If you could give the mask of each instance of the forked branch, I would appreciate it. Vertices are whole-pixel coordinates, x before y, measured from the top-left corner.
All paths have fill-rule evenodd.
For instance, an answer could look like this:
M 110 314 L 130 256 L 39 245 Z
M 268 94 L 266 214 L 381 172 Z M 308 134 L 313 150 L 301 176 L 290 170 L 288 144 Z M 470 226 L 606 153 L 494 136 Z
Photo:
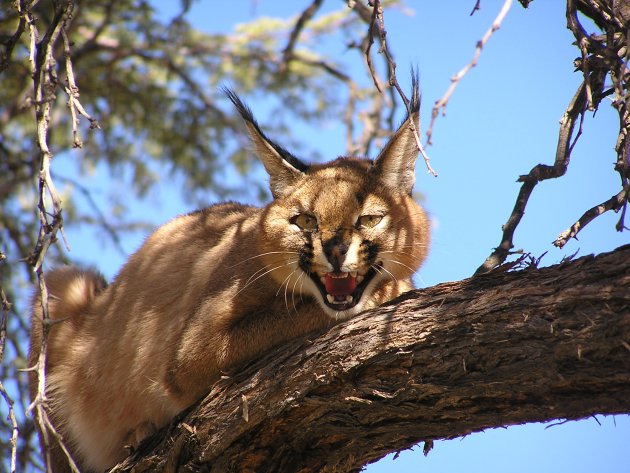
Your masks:
M 540 181 L 559 177 L 565 174 L 570 158 L 572 148 L 572 137 L 577 119 L 584 113 L 586 103 L 584 91 L 586 86 L 582 83 L 578 88 L 561 121 L 554 166 L 539 164 L 532 168 L 528 174 L 520 176 L 518 180 L 522 185 L 511 214 L 507 221 L 503 226 L 503 233 L 501 241 L 481 266 L 477 269 L 475 274 L 484 273 L 498 266 L 504 262 L 513 247 L 513 241 L 514 233 L 524 215 L 526 206 L 533 190 Z
M 82 147 L 82 142 L 78 133 L 79 116 L 83 116 L 89 120 L 92 128 L 98 127 L 98 123 L 85 110 L 79 101 L 79 90 L 75 81 L 70 53 L 70 43 L 67 33 L 74 9 L 74 0 L 55 2 L 53 16 L 45 34 L 41 38 L 37 26 L 37 20 L 31 10 L 32 2 L 15 2 L 22 21 L 27 25 L 30 36 L 29 49 L 29 59 L 33 81 L 34 101 L 37 136 L 37 142 L 40 152 L 40 164 L 38 188 L 38 209 L 40 228 L 37 242 L 28 260 L 37 276 L 42 310 L 42 336 L 41 348 L 36 364 L 28 369 L 36 372 L 38 381 L 36 395 L 26 412 L 33 412 L 42 434 L 47 471 L 51 471 L 50 454 L 53 440 L 66 455 L 73 471 L 79 472 L 61 438 L 52 426 L 47 413 L 46 378 L 45 365 L 50 322 L 48 306 L 48 294 L 43 267 L 45 257 L 50 247 L 57 239 L 58 234 L 63 235 L 62 201 L 51 175 L 50 171 L 53 154 L 49 145 L 49 129 L 53 104 L 60 86 L 55 57 L 55 51 L 58 47 L 59 39 L 62 38 L 65 61 L 65 73 L 68 83 L 64 88 L 69 98 L 68 105 L 71 113 L 73 140 L 75 147 Z
M 376 88 L 382 93 L 371 58 L 371 48 L 373 44 L 373 38 L 377 33 L 380 40 L 380 46 L 379 53 L 383 54 L 388 65 L 389 85 L 395 89 L 405 106 L 408 116 L 411 116 L 411 110 L 410 103 L 398 81 L 396 75 L 396 65 L 386 40 L 387 33 L 383 16 L 383 11 L 380 0 L 373 0 L 369 3 L 373 8 L 369 24 L 367 37 L 368 43 L 365 53 L 367 63 Z M 439 176 L 430 165 L 430 160 L 421 142 L 420 135 L 420 130 L 416 128 L 415 123 L 410 120 L 410 126 L 416 142 L 416 147 L 423 157 L 428 173 L 436 177 Z
M 518 181 L 523 183 L 508 221 L 503 226 L 502 240 L 481 266 L 477 269 L 476 274 L 486 272 L 503 263 L 513 247 L 514 232 L 524 214 L 529 197 L 537 183 L 544 180 L 563 176 L 569 165 L 572 150 L 581 134 L 584 115 L 587 110 L 596 110 L 604 97 L 614 94 L 613 105 L 619 113 L 619 132 L 616 146 L 617 158 L 614 169 L 620 174 L 622 188 L 611 198 L 587 211 L 568 229 L 560 234 L 553 244 L 563 247 L 569 239 L 574 238 L 585 225 L 608 210 L 621 211 L 621 217 L 616 227 L 619 232 L 625 229 L 624 217 L 628 203 L 628 191 L 630 172 L 628 135 L 630 131 L 630 115 L 627 98 L 628 70 L 625 59 L 627 52 L 627 30 L 624 26 L 626 21 L 614 15 L 621 14 L 621 9 L 615 12 L 609 9 L 608 3 L 577 0 L 567 0 L 567 25 L 574 35 L 581 57 L 576 62 L 584 77 L 561 121 L 554 165 L 537 164 L 527 175 L 519 177 Z M 578 19 L 579 13 L 590 16 L 597 25 L 606 25 L 605 35 L 588 35 Z M 612 79 L 612 87 L 606 90 L 606 77 Z M 579 117 L 579 128 L 574 137 L 574 129 Z

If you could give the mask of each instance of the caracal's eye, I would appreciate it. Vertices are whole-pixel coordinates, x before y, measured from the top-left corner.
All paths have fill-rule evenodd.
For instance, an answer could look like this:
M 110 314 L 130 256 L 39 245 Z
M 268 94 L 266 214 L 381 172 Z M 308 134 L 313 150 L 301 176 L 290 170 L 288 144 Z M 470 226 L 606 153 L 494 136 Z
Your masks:
M 317 220 L 315 216 L 305 213 L 301 213 L 290 220 L 292 224 L 296 225 L 303 230 L 308 231 L 312 231 L 317 229 Z
M 376 226 L 381 221 L 383 217 L 380 215 L 364 215 L 358 218 L 357 225 L 360 228 L 372 228 Z

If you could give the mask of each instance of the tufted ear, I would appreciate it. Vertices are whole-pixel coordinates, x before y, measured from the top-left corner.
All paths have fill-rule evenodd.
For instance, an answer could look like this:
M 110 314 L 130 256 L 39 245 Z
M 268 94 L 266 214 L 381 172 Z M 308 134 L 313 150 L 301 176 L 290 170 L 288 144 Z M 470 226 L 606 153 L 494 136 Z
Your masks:
M 415 131 L 419 131 L 419 118 L 420 98 L 417 74 L 412 79 L 412 97 L 410 105 L 411 114 L 406 119 L 386 144 L 374 162 L 374 170 L 386 187 L 398 193 L 411 194 L 415 181 L 415 164 L 419 152 L 414 134 L 409 124 L 414 123 Z
M 290 153 L 266 137 L 260 128 L 251 111 L 232 90 L 225 88 L 224 92 L 234 105 L 244 120 L 254 147 L 255 152 L 263 164 L 270 177 L 270 189 L 274 198 L 281 196 L 291 187 L 304 176 L 304 172 L 308 171 L 308 166 Z

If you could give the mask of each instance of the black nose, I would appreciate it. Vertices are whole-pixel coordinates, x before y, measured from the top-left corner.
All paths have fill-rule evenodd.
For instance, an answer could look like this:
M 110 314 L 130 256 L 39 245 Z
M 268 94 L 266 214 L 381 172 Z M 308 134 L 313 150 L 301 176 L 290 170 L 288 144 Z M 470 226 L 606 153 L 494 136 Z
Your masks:
M 323 242 L 323 249 L 328 261 L 333 265 L 334 271 L 339 272 L 341 267 L 345 260 L 346 255 L 348 251 L 349 245 L 336 236 L 325 242 Z

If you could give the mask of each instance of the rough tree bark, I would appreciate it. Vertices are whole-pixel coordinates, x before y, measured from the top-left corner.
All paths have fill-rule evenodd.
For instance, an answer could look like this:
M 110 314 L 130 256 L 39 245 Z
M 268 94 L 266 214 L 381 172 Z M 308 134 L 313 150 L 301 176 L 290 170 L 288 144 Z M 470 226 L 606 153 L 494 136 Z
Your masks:
M 404 449 L 422 441 L 430 448 L 432 440 L 457 437 L 486 428 L 557 419 L 578 419 L 597 414 L 630 413 L 630 244 L 610 253 L 586 257 L 547 268 L 530 268 L 514 272 L 496 271 L 469 279 L 407 293 L 391 303 L 368 312 L 306 340 L 296 340 L 277 349 L 263 359 L 219 381 L 206 398 L 166 429 L 145 443 L 118 471 L 207 471 L 342 472 L 355 471 L 390 452 Z

